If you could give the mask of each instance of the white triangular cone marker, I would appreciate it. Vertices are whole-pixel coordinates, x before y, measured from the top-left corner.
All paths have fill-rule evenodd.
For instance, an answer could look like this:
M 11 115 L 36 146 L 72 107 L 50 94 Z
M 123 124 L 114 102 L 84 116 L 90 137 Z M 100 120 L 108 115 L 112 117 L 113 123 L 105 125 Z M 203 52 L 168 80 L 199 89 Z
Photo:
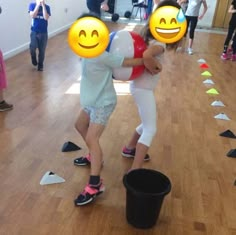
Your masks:
M 214 83 L 211 79 L 207 79 L 202 82 L 205 84 L 214 84 Z
M 230 120 L 226 114 L 222 113 L 219 114 L 215 116 L 214 117 L 214 118 L 219 119 L 226 120 Z
M 205 63 L 207 62 L 203 59 L 199 59 L 198 62 L 201 63 Z
M 64 181 L 66 180 L 56 174 L 50 171 L 49 171 L 45 173 L 40 182 L 40 185 L 44 185 L 53 184 L 66 182 Z
M 213 106 L 219 106 L 224 107 L 225 106 L 223 102 L 218 100 L 219 101 L 215 101 L 210 104 Z

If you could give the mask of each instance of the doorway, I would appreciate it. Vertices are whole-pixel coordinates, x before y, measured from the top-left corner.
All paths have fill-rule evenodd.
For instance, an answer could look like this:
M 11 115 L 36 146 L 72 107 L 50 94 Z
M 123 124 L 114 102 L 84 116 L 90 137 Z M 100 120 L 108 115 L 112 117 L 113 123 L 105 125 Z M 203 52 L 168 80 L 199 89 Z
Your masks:
M 231 17 L 231 14 L 229 13 L 228 12 L 229 7 L 232 2 L 232 0 L 218 0 L 216 9 L 215 14 L 213 25 L 213 27 L 220 28 L 228 28 L 229 21 Z

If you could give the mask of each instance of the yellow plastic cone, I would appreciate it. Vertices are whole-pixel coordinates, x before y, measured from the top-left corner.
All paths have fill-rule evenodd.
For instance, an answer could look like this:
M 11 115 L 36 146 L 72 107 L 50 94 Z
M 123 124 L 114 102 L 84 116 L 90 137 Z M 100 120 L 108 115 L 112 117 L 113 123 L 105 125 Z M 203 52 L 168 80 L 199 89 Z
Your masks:
M 204 71 L 204 72 L 200 74 L 203 76 L 212 76 L 212 74 L 208 71 Z
M 212 88 L 208 90 L 205 92 L 209 94 L 214 94 L 218 95 L 220 93 L 214 88 Z

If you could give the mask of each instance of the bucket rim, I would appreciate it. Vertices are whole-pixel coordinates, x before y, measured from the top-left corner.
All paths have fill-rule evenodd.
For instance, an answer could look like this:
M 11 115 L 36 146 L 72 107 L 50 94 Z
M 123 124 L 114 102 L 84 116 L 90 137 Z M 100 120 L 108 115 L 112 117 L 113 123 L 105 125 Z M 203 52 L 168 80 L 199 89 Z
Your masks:
M 136 169 L 129 172 L 123 176 L 123 183 L 126 189 L 127 190 L 129 190 L 133 193 L 137 195 L 139 195 L 143 197 L 158 196 L 164 196 L 171 192 L 171 188 L 172 188 L 170 179 L 164 174 L 162 172 L 151 169 L 141 168 L 140 169 Z M 128 185 L 127 180 L 128 175 L 136 171 L 147 171 L 155 173 L 159 175 L 166 181 L 168 185 L 164 191 L 162 192 L 154 193 L 150 193 L 142 192 L 135 190 L 132 186 Z

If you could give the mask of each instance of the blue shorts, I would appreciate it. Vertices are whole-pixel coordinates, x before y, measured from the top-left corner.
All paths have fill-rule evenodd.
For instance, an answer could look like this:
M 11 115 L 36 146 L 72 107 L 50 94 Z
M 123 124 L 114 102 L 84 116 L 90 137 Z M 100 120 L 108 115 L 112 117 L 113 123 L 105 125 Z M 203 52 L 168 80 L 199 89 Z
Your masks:
M 87 106 L 89 107 L 84 107 L 83 110 L 88 114 L 90 118 L 90 122 L 93 123 L 100 124 L 105 126 L 107 123 L 111 115 L 115 108 L 116 104 L 112 104 L 102 107 L 93 107 Z

